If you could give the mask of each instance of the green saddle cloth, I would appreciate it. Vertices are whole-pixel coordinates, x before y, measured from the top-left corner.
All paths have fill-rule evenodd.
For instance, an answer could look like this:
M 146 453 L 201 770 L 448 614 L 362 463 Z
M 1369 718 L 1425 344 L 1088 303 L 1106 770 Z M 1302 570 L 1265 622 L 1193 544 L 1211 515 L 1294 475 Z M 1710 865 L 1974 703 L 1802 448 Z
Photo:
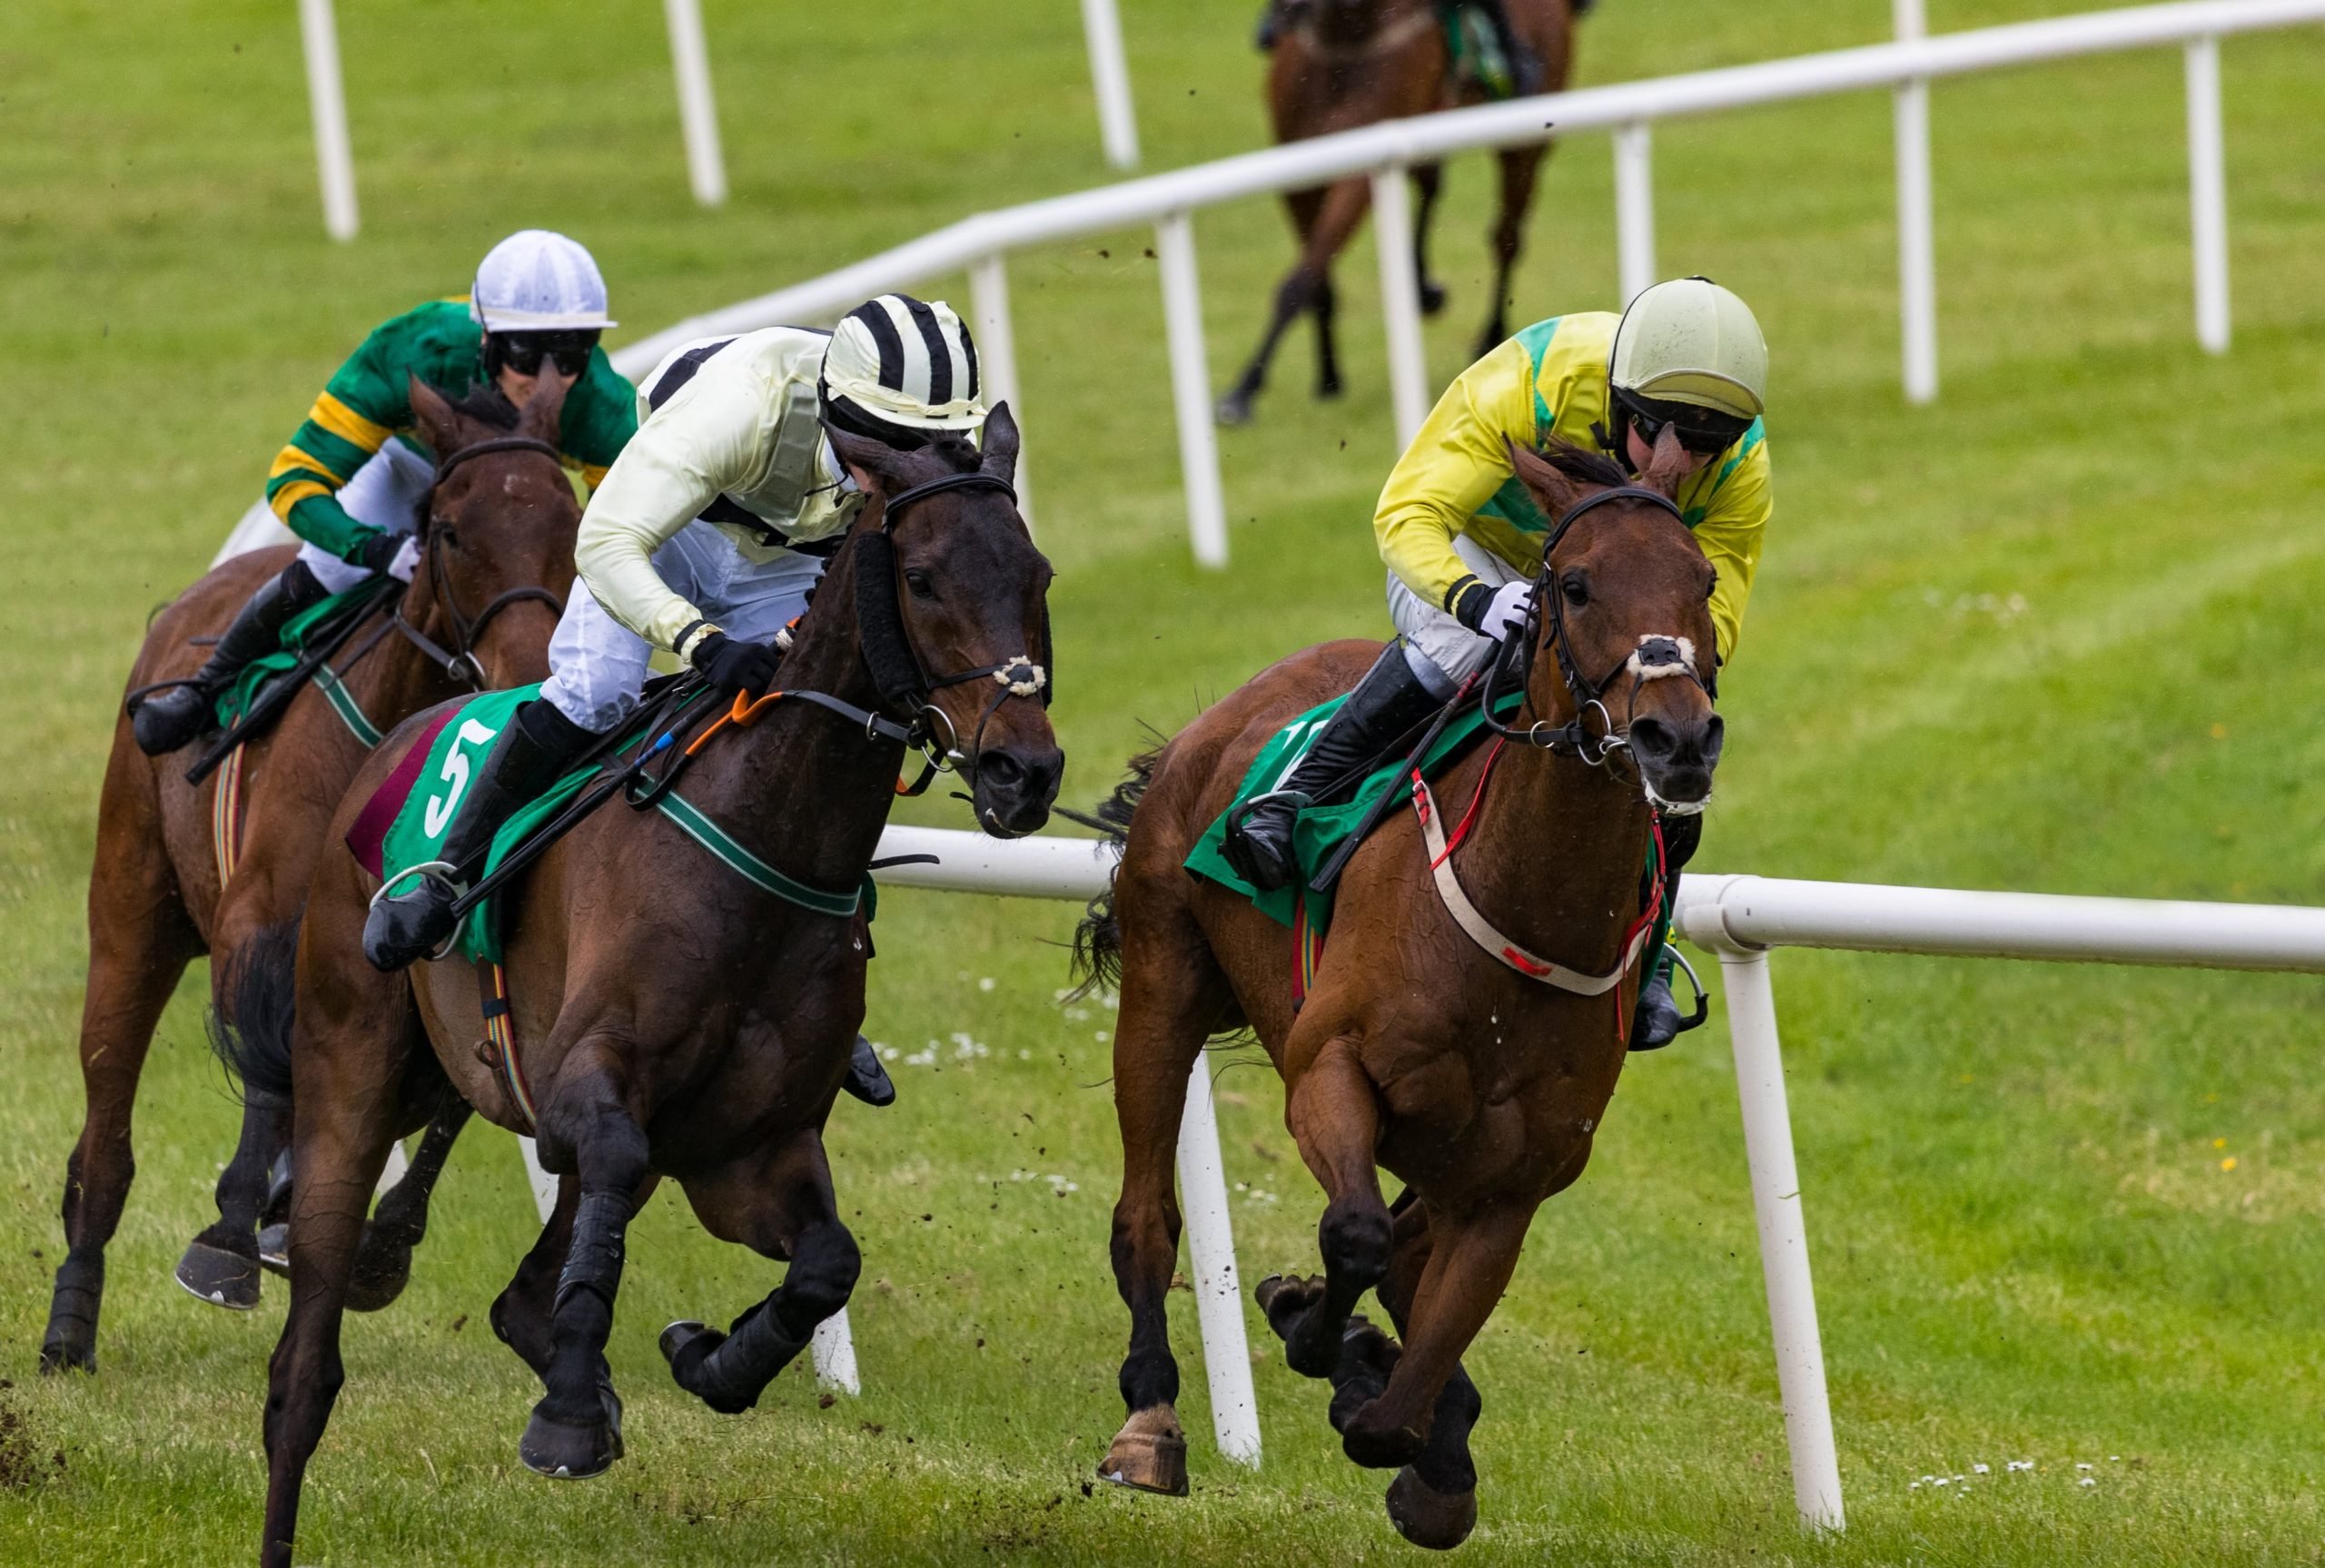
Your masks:
M 1505 101 L 1516 96 L 1516 76 L 1489 18 L 1479 6 L 1440 5 L 1440 16 L 1445 31 L 1448 54 L 1453 77 L 1459 83 L 1480 89 L 1490 101 Z
M 381 572 L 299 613 L 283 626 L 277 650 L 251 662 L 215 700 L 215 713 L 221 729 L 233 728 L 277 681 L 296 678 L 297 668 L 314 653 L 344 637 L 372 608 L 403 589 L 402 582 Z M 344 723 L 367 745 L 377 745 L 382 736 L 327 665 L 317 665 L 312 676 Z

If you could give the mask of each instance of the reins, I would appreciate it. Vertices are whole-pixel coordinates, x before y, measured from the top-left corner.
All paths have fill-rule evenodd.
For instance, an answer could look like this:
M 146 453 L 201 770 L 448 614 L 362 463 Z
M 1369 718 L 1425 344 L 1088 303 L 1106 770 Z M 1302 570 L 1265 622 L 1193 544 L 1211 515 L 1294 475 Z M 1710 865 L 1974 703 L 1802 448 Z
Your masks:
M 564 602 L 544 587 L 526 586 L 509 589 L 490 599 L 472 619 L 465 614 L 450 590 L 444 572 L 441 553 L 450 529 L 430 526 L 423 529 L 431 597 L 451 626 L 456 647 L 447 650 L 406 620 L 400 603 L 391 615 L 394 629 L 451 678 L 481 691 L 488 684 L 474 654 L 477 642 L 495 616 L 512 605 L 526 602 L 542 602 L 561 616 Z M 455 450 L 437 466 L 430 495 L 461 465 L 486 455 L 522 451 L 543 455 L 561 464 L 563 456 L 555 445 L 531 437 L 511 436 L 492 439 Z

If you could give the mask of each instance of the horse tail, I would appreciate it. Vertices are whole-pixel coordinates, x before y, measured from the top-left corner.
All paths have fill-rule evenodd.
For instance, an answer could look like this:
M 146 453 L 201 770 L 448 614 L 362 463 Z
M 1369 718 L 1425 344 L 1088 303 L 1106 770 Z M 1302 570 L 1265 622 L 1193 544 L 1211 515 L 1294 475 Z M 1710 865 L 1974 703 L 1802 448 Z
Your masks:
M 1071 997 L 1075 1001 L 1102 987 L 1119 988 L 1122 976 L 1122 933 L 1114 905 L 1113 876 L 1109 877 L 1106 889 L 1092 899 L 1082 921 L 1077 924 L 1073 944 L 1073 973 L 1078 983 Z M 1073 812 L 1060 813 L 1072 820 L 1097 830 L 1118 847 L 1125 845 L 1135 813 L 1161 757 L 1160 746 L 1132 757 L 1127 776 L 1091 816 Z
M 261 929 L 234 953 L 223 993 L 232 999 L 232 1022 L 213 1005 L 207 1021 L 212 1048 L 232 1078 L 239 1083 L 245 1104 L 253 1099 L 289 1101 L 292 1090 L 292 1041 L 295 996 L 295 966 L 300 922 L 295 918 Z

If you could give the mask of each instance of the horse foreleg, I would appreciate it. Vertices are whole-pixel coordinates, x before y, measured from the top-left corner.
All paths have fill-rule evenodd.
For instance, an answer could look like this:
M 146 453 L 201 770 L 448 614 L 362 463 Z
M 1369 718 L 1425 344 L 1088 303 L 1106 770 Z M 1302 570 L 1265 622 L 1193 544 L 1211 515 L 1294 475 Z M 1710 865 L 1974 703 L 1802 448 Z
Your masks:
M 367 1227 L 351 1281 L 348 1306 L 355 1311 L 375 1311 L 393 1302 L 409 1281 L 412 1253 L 424 1238 L 433 1189 L 456 1139 L 474 1111 L 469 1101 L 453 1095 L 430 1120 L 405 1176 L 379 1201 L 372 1218 Z
M 1498 155 L 1499 187 L 1498 216 L 1489 238 L 1495 262 L 1495 281 L 1489 317 L 1476 348 L 1476 357 L 1481 358 L 1508 338 L 1507 313 L 1510 302 L 1511 277 L 1523 243 L 1525 223 L 1545 147 L 1537 145 L 1507 149 Z
M 1319 370 L 1316 395 L 1320 399 L 1336 398 L 1342 392 L 1342 382 L 1338 363 L 1335 325 L 1337 301 L 1336 291 L 1328 274 L 1316 290 L 1311 306 L 1317 335 Z
M 1249 423 L 1255 397 L 1262 386 L 1276 347 L 1291 321 L 1313 308 L 1317 291 L 1327 283 L 1331 264 L 1364 215 L 1370 202 L 1370 183 L 1361 178 L 1336 183 L 1326 193 L 1304 235 L 1301 258 L 1278 287 L 1269 328 L 1234 385 L 1220 399 L 1215 411 L 1221 423 L 1234 426 Z
M 1391 1483 L 1387 1498 L 1388 1512 L 1400 1532 L 1419 1544 L 1442 1549 L 1464 1541 L 1474 1524 L 1477 1474 L 1468 1441 L 1482 1409 L 1481 1399 L 1465 1367 L 1458 1364 L 1437 1400 L 1424 1447 Z M 1400 1335 L 1409 1332 L 1414 1299 L 1433 1249 L 1429 1208 L 1409 1189 L 1391 1207 L 1396 1230 L 1390 1271 L 1377 1291 Z M 1353 1332 L 1343 1352 L 1343 1368 L 1355 1376 L 1335 1375 L 1335 1427 L 1343 1431 L 1364 1405 L 1382 1393 L 1402 1351 L 1391 1345 L 1387 1354 L 1360 1355 Z
M 543 1164 L 578 1174 L 580 1194 L 551 1310 L 551 1354 L 542 1398 L 536 1404 L 519 1445 L 521 1462 L 539 1474 L 563 1480 L 599 1474 L 621 1455 L 620 1407 L 604 1354 L 625 1260 L 626 1232 L 648 1171 L 649 1146 L 646 1134 L 628 1106 L 627 1071 L 613 1040 L 593 1036 L 577 1042 L 559 1066 L 557 1085 L 539 1119 Z
M 535 1243 L 490 1310 L 490 1320 L 494 1335 L 515 1352 L 544 1383 L 553 1358 L 552 1322 L 556 1282 L 571 1247 L 572 1232 L 580 1194 L 579 1178 L 569 1174 L 559 1178 L 558 1200 Z
M 676 1382 L 717 1413 L 737 1414 L 754 1407 L 767 1384 L 807 1346 L 816 1326 L 846 1306 L 860 1272 L 860 1248 L 837 1216 L 820 1134 L 808 1129 L 770 1155 L 741 1162 L 716 1177 L 686 1182 L 686 1189 L 707 1229 L 776 1260 L 790 1259 L 784 1282 L 721 1332 L 696 1321 L 675 1323 L 664 1330 L 660 1344 Z
M 1430 232 L 1442 182 L 1442 164 L 1432 163 L 1413 166 L 1410 174 L 1420 199 L 1414 219 L 1414 258 L 1420 308 L 1424 315 L 1433 315 L 1441 311 L 1447 301 L 1447 290 L 1431 274 L 1428 258 Z
M 1329 1377 L 1338 1366 L 1349 1317 L 1362 1293 L 1387 1277 L 1391 1254 L 1392 1219 L 1380 1192 L 1375 1156 L 1380 1119 L 1377 1095 L 1359 1060 L 1356 1041 L 1344 1037 L 1329 1040 L 1292 1085 L 1287 1101 L 1286 1120 L 1306 1162 L 1330 1198 L 1318 1229 L 1325 1273 L 1322 1280 L 1264 1280 L 1256 1294 L 1271 1325 L 1285 1339 L 1287 1365 L 1308 1376 Z
M 84 1128 L 68 1161 L 61 1209 L 67 1253 L 58 1268 L 39 1364 L 45 1374 L 75 1367 L 93 1372 L 104 1275 L 104 1251 L 121 1219 L 134 1172 L 130 1134 L 134 1095 L 156 1024 L 199 942 L 179 911 L 173 876 L 158 848 L 122 852 L 101 841 L 90 895 L 91 949 L 79 1047 L 86 1105 Z M 103 823 L 128 814 L 120 835 L 133 838 L 147 826 L 138 815 L 147 803 L 123 797 L 118 767 L 108 774 Z M 111 827 L 100 831 L 105 842 L 114 836 Z

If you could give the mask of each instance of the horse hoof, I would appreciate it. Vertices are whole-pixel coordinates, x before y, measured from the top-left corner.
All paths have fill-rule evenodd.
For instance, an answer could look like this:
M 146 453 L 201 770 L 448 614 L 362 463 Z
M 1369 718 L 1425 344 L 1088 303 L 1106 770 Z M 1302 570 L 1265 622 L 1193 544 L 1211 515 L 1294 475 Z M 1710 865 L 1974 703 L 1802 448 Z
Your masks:
M 229 1250 L 198 1240 L 191 1243 L 173 1271 L 173 1277 L 188 1293 L 207 1303 L 232 1310 L 252 1311 L 260 1303 L 262 1274 L 257 1257 Z
M 685 1386 L 685 1376 L 723 1341 L 727 1336 L 697 1320 L 678 1320 L 668 1325 L 658 1336 L 658 1346 L 677 1379 Z
M 1420 1433 L 1406 1427 L 1380 1430 L 1365 1418 L 1379 1407 L 1377 1399 L 1360 1409 L 1342 1430 L 1342 1445 L 1345 1455 L 1360 1467 L 1400 1469 L 1410 1464 L 1421 1453 L 1425 1443 Z
M 348 1308 L 363 1313 L 381 1310 L 396 1300 L 410 1279 L 411 1251 L 408 1247 L 382 1247 L 376 1253 L 368 1248 L 359 1255 L 351 1275 L 346 1301 Z
M 1419 287 L 1419 306 L 1423 316 L 1434 316 L 1441 311 L 1448 301 L 1448 292 L 1444 286 L 1433 281 L 1423 281 Z
M 1318 400 L 1330 400 L 1339 399 L 1343 393 L 1343 383 L 1338 376 L 1320 379 L 1314 394 Z
M 289 1261 L 286 1222 L 277 1221 L 262 1228 L 256 1235 L 260 1264 L 267 1271 L 287 1278 L 289 1272 Z
M 1387 1490 L 1385 1503 L 1390 1520 L 1402 1536 L 1411 1543 L 1431 1550 L 1449 1550 L 1460 1544 L 1471 1533 L 1477 1516 L 1475 1488 L 1457 1494 L 1438 1493 L 1420 1481 L 1411 1466 L 1402 1467 Z
M 1189 1486 L 1186 1464 L 1187 1445 L 1173 1413 L 1166 1406 L 1133 1414 L 1113 1440 L 1107 1455 L 1097 1469 L 1099 1476 L 1109 1483 L 1135 1490 L 1173 1496 L 1188 1495 Z
M 1241 428 L 1251 423 L 1253 412 L 1252 394 L 1234 390 L 1221 397 L 1215 406 L 1215 417 L 1220 425 L 1230 428 Z
M 537 1406 L 519 1444 L 521 1463 L 536 1473 L 552 1479 L 587 1479 L 603 1474 L 623 1453 L 618 1419 L 570 1425 L 546 1416 Z
M 42 1346 L 38 1366 L 42 1376 L 52 1376 L 69 1371 L 82 1371 L 94 1376 L 97 1369 L 93 1336 L 86 1337 L 74 1334 L 52 1336 Z

